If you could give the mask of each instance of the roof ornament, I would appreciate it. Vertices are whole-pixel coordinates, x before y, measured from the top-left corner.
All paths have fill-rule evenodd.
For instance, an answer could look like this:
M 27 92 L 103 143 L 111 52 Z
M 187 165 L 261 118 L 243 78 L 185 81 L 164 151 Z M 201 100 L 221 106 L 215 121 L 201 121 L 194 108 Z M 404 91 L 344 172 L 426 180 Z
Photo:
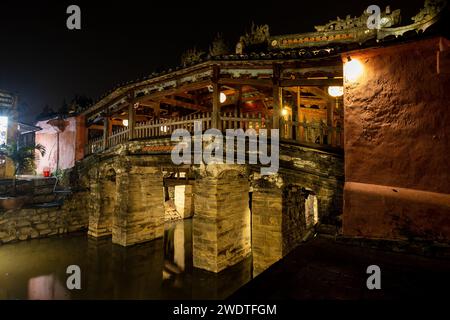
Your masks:
M 447 1 L 443 0 L 425 0 L 424 8 L 422 8 L 418 14 L 411 18 L 415 23 L 418 23 L 430 20 L 431 19 L 438 15 L 445 7 L 447 3 Z
M 330 20 L 327 24 L 323 25 L 315 26 L 317 32 L 337 31 L 344 30 L 349 30 L 357 28 L 361 28 L 366 29 L 368 19 L 371 14 L 366 11 L 364 11 L 361 16 L 352 18 L 349 14 L 344 20 L 339 17 L 335 20 Z M 398 9 L 391 12 L 390 6 L 387 6 L 381 16 L 381 27 L 391 27 L 400 23 L 400 10 Z
M 269 30 L 269 26 L 267 24 L 258 26 L 252 22 L 251 29 L 245 35 L 241 36 L 236 46 L 236 54 L 243 54 L 245 48 L 257 46 L 262 45 L 268 45 L 270 36 Z
M 181 58 L 181 62 L 184 67 L 200 62 L 205 54 L 205 52 L 197 49 L 195 46 L 194 48 L 190 49 L 189 49 L 183 54 Z
M 229 48 L 226 43 L 222 35 L 223 34 L 218 33 L 214 39 L 210 47 L 209 48 L 209 54 L 211 57 L 229 54 L 230 52 Z

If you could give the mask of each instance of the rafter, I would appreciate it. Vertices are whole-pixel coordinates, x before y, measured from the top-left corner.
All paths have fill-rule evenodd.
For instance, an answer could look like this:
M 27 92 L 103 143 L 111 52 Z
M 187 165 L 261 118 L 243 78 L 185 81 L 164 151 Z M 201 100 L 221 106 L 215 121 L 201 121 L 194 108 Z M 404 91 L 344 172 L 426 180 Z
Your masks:
M 174 106 L 181 107 L 193 110 L 206 112 L 210 110 L 206 107 L 199 105 L 182 101 L 174 99 L 175 98 L 168 98 L 166 97 L 159 100 L 160 102 Z
M 177 95 L 178 93 L 182 93 L 187 91 L 196 90 L 207 87 L 207 86 L 211 84 L 211 81 L 207 80 L 203 81 L 202 81 L 194 83 L 183 85 L 179 87 L 165 90 L 163 90 L 148 94 L 134 99 L 133 103 L 139 102 L 143 102 L 149 100 L 155 100 L 159 98 L 163 98 L 169 96 Z

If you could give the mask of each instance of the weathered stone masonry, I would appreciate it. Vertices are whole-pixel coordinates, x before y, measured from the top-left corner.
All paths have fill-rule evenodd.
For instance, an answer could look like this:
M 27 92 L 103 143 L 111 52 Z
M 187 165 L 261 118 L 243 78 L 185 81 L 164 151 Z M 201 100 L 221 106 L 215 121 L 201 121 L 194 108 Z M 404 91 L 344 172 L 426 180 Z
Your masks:
M 254 273 L 258 274 L 286 255 L 304 239 L 317 222 L 327 225 L 336 234 L 339 230 L 342 211 L 343 169 L 343 160 L 341 155 L 327 151 L 316 150 L 296 145 L 281 145 L 280 169 L 277 175 L 265 177 L 260 177 L 257 172 L 251 177 L 252 189 L 252 245 Z
M 161 169 L 152 157 L 137 157 L 117 156 L 106 160 L 99 167 L 94 167 L 90 174 L 91 185 L 89 211 L 90 220 L 89 227 L 89 235 L 96 237 L 112 235 L 113 243 L 125 246 L 152 240 L 163 236 L 164 222 L 164 206 L 163 181 Z
M 63 206 L 54 208 L 25 208 L 18 210 L 11 210 L 0 212 L 0 244 L 3 244 L 15 241 L 22 240 L 41 238 L 55 235 L 59 235 L 77 231 L 85 230 L 88 225 L 88 215 L 87 210 L 80 209 L 80 203 L 82 203 L 87 195 L 83 192 L 78 192 L 69 197 L 65 202 Z
M 218 272 L 241 261 L 251 253 L 250 234 L 250 216 L 248 194 L 249 196 L 249 185 L 248 178 L 242 167 L 225 165 L 209 165 L 201 171 L 201 177 L 196 181 L 194 194 L 195 212 L 193 224 L 193 248 L 194 266 L 209 271 Z

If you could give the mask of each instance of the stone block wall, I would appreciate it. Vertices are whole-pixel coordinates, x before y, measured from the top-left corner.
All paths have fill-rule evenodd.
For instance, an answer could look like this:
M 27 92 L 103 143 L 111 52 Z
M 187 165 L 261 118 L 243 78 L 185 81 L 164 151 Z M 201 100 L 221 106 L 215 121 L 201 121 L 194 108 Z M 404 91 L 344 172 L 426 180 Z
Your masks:
M 289 183 L 292 179 L 286 179 L 278 178 L 261 179 L 254 182 L 252 197 L 252 239 L 253 263 L 255 275 L 260 273 L 285 256 L 308 236 L 318 221 L 317 195 L 312 191 L 306 189 L 300 185 L 294 185 Z
M 130 172 L 123 172 L 117 177 L 118 181 L 118 189 L 116 209 L 116 217 L 113 221 L 113 243 L 119 244 L 123 246 L 131 245 L 152 240 L 163 236 L 164 228 L 164 200 L 162 172 L 156 167 L 133 167 Z
M 281 190 L 277 188 L 262 188 L 260 189 L 255 189 L 252 196 L 252 243 L 253 267 L 255 276 L 283 257 L 282 211 L 283 203 Z
M 164 222 L 164 193 L 162 172 L 152 157 L 129 158 L 124 156 L 113 157 L 109 158 L 99 165 L 94 166 L 90 172 L 89 223 L 89 235 L 95 237 L 112 235 L 112 242 L 124 246 L 128 246 L 152 240 L 163 236 Z
M 195 213 L 193 223 L 193 258 L 195 267 L 218 273 L 230 266 L 234 265 L 249 256 L 251 252 L 250 235 L 249 186 L 247 178 L 238 171 L 226 169 L 226 165 L 218 166 L 220 173 L 213 176 L 206 174 L 197 180 L 194 190 Z
M 282 230 L 283 238 L 282 247 L 284 256 L 301 243 L 308 229 L 313 227 L 313 225 L 306 225 L 306 216 L 305 203 L 308 195 L 298 186 L 288 186 L 290 187 L 285 187 L 282 193 L 283 197 L 282 201 L 283 205 L 282 212 Z
M 284 185 L 297 185 L 305 188 L 313 192 L 317 197 L 319 203 L 318 208 L 318 214 L 321 223 L 335 226 L 340 228 L 343 210 L 344 167 L 344 158 L 341 150 L 322 150 L 309 148 L 298 145 L 281 143 L 280 148 L 280 168 L 279 173 L 282 177 Z
M 114 215 L 117 196 L 117 192 L 116 175 L 114 170 L 109 170 L 106 175 L 98 179 L 92 180 L 90 191 L 91 213 L 89 216 L 89 228 L 88 235 L 95 237 L 99 237 L 110 236 L 112 233 L 112 223 Z
M 79 192 L 69 197 L 61 208 L 24 208 L 17 210 L 0 211 L 0 244 L 3 244 L 15 241 L 33 239 L 64 234 L 71 232 L 85 230 L 88 225 L 88 216 L 87 211 L 80 206 L 86 199 L 87 194 Z

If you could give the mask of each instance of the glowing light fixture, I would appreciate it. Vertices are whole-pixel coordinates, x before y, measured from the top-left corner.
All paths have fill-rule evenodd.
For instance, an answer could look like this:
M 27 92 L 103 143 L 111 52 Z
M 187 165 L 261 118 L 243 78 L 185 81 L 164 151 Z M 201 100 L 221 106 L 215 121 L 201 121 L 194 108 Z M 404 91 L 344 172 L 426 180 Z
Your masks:
M 344 93 L 343 87 L 341 86 L 332 86 L 328 87 L 328 94 L 333 97 L 341 97 Z
M 225 93 L 223 92 L 221 92 L 220 95 L 220 103 L 224 103 L 227 99 L 227 97 Z
M 281 112 L 282 117 L 283 116 L 287 116 L 288 114 L 288 110 L 285 108 L 283 108 Z
M 360 61 L 356 59 L 352 59 L 349 57 L 347 62 L 344 65 L 344 77 L 346 81 L 351 82 L 355 82 L 359 79 L 363 72 L 363 66 Z
M 124 126 L 128 127 L 129 123 L 127 119 L 124 119 L 122 122 Z

